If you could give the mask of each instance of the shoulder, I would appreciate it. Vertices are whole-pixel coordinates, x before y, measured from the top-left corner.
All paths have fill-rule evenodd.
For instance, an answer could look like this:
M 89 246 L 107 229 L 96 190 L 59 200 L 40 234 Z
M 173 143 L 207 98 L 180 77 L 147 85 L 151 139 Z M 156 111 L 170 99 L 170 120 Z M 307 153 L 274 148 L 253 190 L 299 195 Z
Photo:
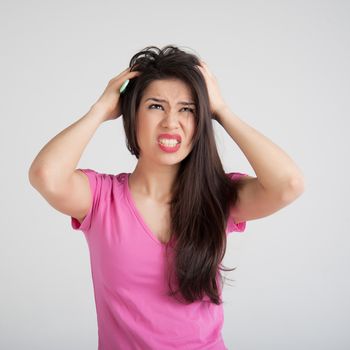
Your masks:
M 79 170 L 86 175 L 89 180 L 90 183 L 93 188 L 98 186 L 101 187 L 121 185 L 126 181 L 128 174 L 129 173 L 123 172 L 115 174 L 99 171 L 94 169 L 86 168 L 80 168 L 77 170 Z
M 128 180 L 129 173 L 123 172 L 113 175 L 115 179 L 119 184 L 123 184 L 127 182 Z

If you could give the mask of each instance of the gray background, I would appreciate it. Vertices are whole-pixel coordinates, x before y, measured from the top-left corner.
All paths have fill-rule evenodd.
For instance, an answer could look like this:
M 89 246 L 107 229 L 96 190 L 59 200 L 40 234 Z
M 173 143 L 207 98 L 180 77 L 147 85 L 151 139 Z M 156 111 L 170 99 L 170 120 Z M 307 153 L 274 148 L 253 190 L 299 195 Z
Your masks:
M 53 209 L 29 183 L 27 172 L 31 162 L 42 147 L 53 137 L 85 114 L 102 93 L 109 80 L 126 68 L 132 55 L 146 46 L 172 44 L 189 48 L 206 62 L 217 78 L 224 98 L 234 113 L 276 143 L 294 159 L 305 176 L 305 192 L 299 199 L 271 216 L 247 222 L 246 232 L 230 234 L 224 265 L 238 268 L 227 276 L 236 280 L 223 291 L 225 316 L 223 335 L 229 349 L 249 350 L 299 349 L 350 349 L 349 320 L 349 183 L 349 67 L 349 22 L 350 6 L 348 1 L 305 1 L 156 1 L 152 2 L 118 1 L 1 1 L 0 17 L 1 55 L 1 197 L 0 290 L 0 349 L 97 349 L 97 325 L 87 243 L 82 232 L 71 230 L 69 217 Z M 79 166 L 109 173 L 131 172 L 137 161 L 126 150 L 122 119 L 103 123 L 85 150 Z M 221 126 L 214 121 L 218 146 L 226 171 L 240 171 L 255 176 L 253 169 L 238 147 Z

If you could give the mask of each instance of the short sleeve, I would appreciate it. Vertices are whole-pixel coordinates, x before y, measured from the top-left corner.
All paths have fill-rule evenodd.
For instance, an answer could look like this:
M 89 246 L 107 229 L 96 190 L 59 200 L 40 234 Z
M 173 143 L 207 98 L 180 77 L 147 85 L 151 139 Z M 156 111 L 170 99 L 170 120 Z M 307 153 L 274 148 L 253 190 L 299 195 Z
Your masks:
M 103 183 L 103 174 L 99 173 L 94 170 L 90 169 L 79 169 L 87 175 L 89 181 L 90 189 L 92 197 L 92 204 L 87 214 L 81 223 L 75 218 L 71 216 L 71 227 L 75 230 L 79 230 L 85 232 L 90 230 L 93 219 L 96 215 L 98 211 Z
M 237 232 L 244 232 L 246 228 L 246 221 L 241 222 L 239 223 L 235 223 L 234 218 L 233 220 L 234 212 L 234 208 L 232 209 L 230 214 L 231 214 L 233 213 L 233 217 L 232 215 L 230 215 L 227 222 L 226 233 Z M 248 176 L 248 174 L 237 172 L 232 172 L 226 174 L 231 180 L 235 181 L 244 176 Z

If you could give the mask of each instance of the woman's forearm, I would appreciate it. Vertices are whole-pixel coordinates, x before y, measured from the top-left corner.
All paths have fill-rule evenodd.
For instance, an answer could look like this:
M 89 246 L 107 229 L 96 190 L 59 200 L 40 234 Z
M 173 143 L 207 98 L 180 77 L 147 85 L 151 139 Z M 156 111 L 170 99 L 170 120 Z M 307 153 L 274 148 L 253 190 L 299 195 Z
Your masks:
M 85 115 L 75 122 L 63 130 L 49 141 L 40 151 L 33 161 L 29 170 L 29 179 L 32 184 L 39 183 L 48 187 L 53 190 L 66 182 L 75 170 L 84 150 L 97 129 L 103 121 L 104 116 L 102 110 L 93 105 Z
M 242 151 L 253 168 L 260 183 L 265 189 L 273 191 L 286 192 L 294 191 L 296 192 L 303 191 L 303 176 L 301 171 L 290 157 L 279 147 L 262 134 L 242 120 L 230 110 L 228 106 L 224 106 L 219 112 L 217 121 L 221 124 L 234 141 Z

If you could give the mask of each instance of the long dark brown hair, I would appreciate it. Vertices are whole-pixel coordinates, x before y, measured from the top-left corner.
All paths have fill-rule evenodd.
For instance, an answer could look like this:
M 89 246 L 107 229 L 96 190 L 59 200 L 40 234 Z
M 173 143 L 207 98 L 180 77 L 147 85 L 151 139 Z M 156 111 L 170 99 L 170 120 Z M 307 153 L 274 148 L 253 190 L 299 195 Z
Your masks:
M 188 85 L 191 90 L 196 106 L 195 119 L 196 128 L 193 138 L 193 148 L 186 158 L 181 161 L 173 189 L 173 196 L 170 202 L 171 232 L 171 238 L 166 246 L 174 249 L 172 263 L 167 267 L 169 292 L 168 296 L 175 296 L 180 291 L 180 302 L 190 303 L 207 297 L 214 303 L 218 305 L 222 303 L 220 296 L 224 279 L 219 270 L 231 271 L 235 269 L 223 268 L 221 263 L 226 251 L 226 227 L 230 209 L 237 201 L 237 192 L 241 184 L 239 180 L 233 181 L 226 175 L 217 150 L 212 122 L 213 115 L 210 110 L 209 97 L 205 80 L 201 72 L 196 66 L 200 64 L 198 57 L 175 46 L 168 45 L 161 49 L 155 46 L 149 46 L 134 55 L 130 60 L 129 67 L 143 73 L 135 78 L 131 79 L 126 89 L 121 95 L 121 108 L 128 150 L 139 159 L 140 150 L 136 137 L 137 111 L 145 90 L 152 81 L 175 78 L 180 79 Z M 172 287 L 173 282 L 176 287 L 175 292 Z

